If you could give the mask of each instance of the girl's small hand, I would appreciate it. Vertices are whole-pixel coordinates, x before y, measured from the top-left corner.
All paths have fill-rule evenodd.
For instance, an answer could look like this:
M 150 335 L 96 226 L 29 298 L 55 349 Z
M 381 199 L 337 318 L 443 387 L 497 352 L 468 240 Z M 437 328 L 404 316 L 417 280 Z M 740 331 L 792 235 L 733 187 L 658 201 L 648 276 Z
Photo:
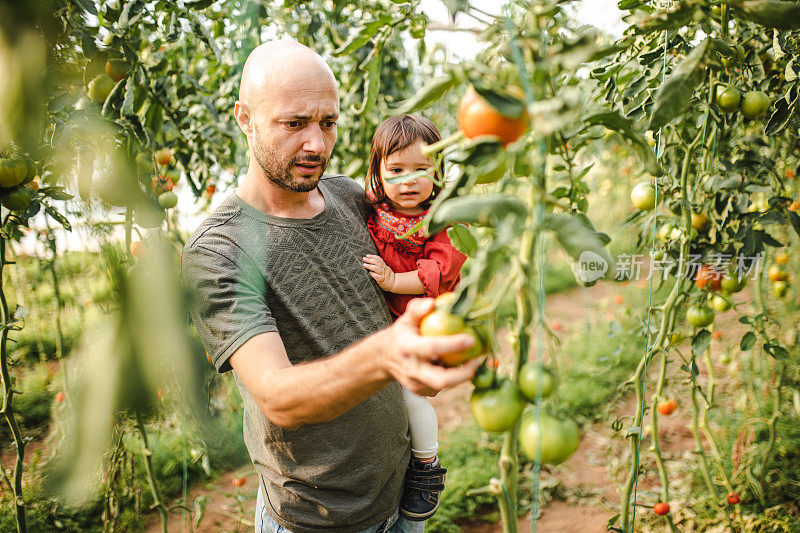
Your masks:
M 381 289 L 388 292 L 392 292 L 395 280 L 395 274 L 393 270 L 389 268 L 381 257 L 376 255 L 367 255 L 362 260 L 363 266 L 368 270 L 370 275 L 375 279 Z

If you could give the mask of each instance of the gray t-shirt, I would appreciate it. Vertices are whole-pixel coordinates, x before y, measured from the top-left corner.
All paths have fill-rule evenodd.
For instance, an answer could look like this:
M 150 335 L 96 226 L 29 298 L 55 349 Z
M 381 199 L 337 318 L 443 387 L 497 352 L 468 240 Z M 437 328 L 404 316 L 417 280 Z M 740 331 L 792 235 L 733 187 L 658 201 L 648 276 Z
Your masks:
M 229 357 L 250 338 L 265 332 L 279 332 L 292 365 L 331 356 L 366 336 L 390 324 L 391 320 L 381 291 L 363 267 L 361 257 L 377 252 L 364 223 L 368 208 L 363 199 L 363 188 L 345 176 L 323 176 L 318 186 L 325 199 L 325 211 L 310 219 L 291 219 L 268 215 L 245 203 L 233 193 L 200 226 L 186 244 L 182 257 L 184 281 L 192 294 L 191 317 L 218 371 L 230 371 Z M 407 418 L 399 385 L 394 382 L 333 421 L 309 425 L 293 431 L 271 424 L 236 375 L 236 379 L 244 404 L 244 439 L 264 489 L 267 510 L 279 524 L 295 533 L 326 531 L 347 533 L 364 530 L 390 517 L 397 509 L 410 450 Z

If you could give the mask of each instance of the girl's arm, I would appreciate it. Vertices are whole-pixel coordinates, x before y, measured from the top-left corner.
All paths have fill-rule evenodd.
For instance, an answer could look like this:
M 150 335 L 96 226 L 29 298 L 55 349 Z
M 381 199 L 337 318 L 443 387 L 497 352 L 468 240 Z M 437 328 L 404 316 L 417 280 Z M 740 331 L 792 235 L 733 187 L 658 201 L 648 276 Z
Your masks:
M 363 266 L 368 270 L 370 274 L 376 281 L 382 290 L 396 294 L 407 294 L 412 295 L 425 294 L 425 289 L 416 270 L 408 272 L 396 273 L 390 268 L 380 256 L 374 255 L 368 255 L 363 258 Z

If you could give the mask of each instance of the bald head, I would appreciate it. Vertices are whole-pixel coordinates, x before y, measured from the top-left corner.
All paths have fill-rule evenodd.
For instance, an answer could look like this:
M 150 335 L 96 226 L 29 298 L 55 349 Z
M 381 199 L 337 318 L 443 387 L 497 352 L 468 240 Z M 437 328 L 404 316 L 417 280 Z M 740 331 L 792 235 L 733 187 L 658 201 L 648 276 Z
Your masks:
M 251 109 L 258 107 L 273 90 L 279 90 L 286 86 L 298 83 L 307 84 L 326 84 L 338 90 L 338 85 L 330 68 L 320 55 L 311 49 L 293 40 L 285 39 L 260 44 L 250 53 L 243 68 L 239 92 L 239 100 Z
M 322 58 L 312 50 L 294 41 L 282 40 L 262 44 L 252 51 L 243 68 L 239 97 L 233 110 L 238 124 L 247 137 L 251 155 L 248 175 L 253 177 L 254 182 L 262 178 L 282 189 L 297 192 L 312 191 L 324 171 L 336 140 L 339 111 L 338 87 L 332 71 Z

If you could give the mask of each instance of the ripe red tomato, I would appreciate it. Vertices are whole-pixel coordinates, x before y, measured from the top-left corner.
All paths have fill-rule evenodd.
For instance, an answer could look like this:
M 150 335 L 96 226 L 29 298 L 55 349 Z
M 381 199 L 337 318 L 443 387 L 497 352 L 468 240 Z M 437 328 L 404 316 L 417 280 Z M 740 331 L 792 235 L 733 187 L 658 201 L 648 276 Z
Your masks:
M 55 402 L 58 404 L 64 403 L 63 402 L 65 398 L 65 395 L 63 391 L 60 391 L 56 393 L 55 398 Z
M 668 503 L 664 502 L 659 502 L 654 505 L 653 509 L 655 514 L 662 516 L 668 514 L 670 511 L 670 507 Z
M 622 304 L 624 300 L 622 296 L 620 295 L 615 295 L 614 298 L 614 303 L 618 305 Z
M 676 399 L 672 398 L 665 401 L 659 401 L 657 404 L 657 411 L 661 414 L 667 416 L 671 415 L 676 411 L 678 407 L 678 403 Z
M 510 117 L 502 114 L 493 107 L 476 92 L 474 88 L 470 87 L 461 100 L 457 116 L 459 128 L 468 140 L 483 135 L 491 135 L 499 138 L 501 143 L 505 146 L 517 140 L 525 131 L 528 125 L 527 114 L 517 117 Z
M 736 505 L 740 503 L 740 497 L 737 492 L 729 492 L 727 495 L 727 500 L 730 505 Z
M 239 478 L 234 478 L 232 481 L 233 486 L 238 488 L 245 485 L 247 481 L 247 477 L 243 477 Z
M 708 285 L 709 290 L 717 291 L 722 288 L 722 281 L 723 275 L 712 266 L 703 264 L 699 268 L 695 278 L 695 282 L 698 287 L 702 289 Z
M 723 336 L 722 331 L 718 330 L 714 330 L 716 331 L 712 332 L 712 338 L 716 340 L 718 340 L 722 339 Z

